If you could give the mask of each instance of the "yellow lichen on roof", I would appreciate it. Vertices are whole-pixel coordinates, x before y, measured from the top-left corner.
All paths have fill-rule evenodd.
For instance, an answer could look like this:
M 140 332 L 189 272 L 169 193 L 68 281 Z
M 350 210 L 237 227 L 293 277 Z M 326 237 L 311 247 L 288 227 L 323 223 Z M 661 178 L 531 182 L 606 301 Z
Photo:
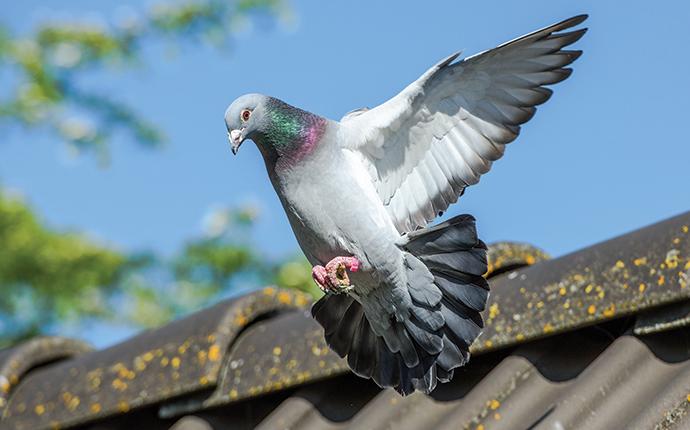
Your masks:
M 208 355 L 209 360 L 215 362 L 219 361 L 221 357 L 221 354 L 219 345 L 215 344 L 209 348 Z

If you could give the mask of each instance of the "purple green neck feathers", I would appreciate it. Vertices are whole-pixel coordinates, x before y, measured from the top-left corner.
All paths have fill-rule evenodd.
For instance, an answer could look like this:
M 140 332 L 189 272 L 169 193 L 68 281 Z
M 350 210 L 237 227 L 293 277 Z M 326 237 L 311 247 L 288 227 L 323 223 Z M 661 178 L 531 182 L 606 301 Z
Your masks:
M 327 123 L 326 119 L 289 105 L 277 99 L 271 99 L 267 104 L 267 108 L 263 130 L 263 140 L 262 144 L 270 147 L 265 149 L 272 154 L 278 164 L 283 167 L 289 167 L 310 155 L 318 145 L 326 129 Z

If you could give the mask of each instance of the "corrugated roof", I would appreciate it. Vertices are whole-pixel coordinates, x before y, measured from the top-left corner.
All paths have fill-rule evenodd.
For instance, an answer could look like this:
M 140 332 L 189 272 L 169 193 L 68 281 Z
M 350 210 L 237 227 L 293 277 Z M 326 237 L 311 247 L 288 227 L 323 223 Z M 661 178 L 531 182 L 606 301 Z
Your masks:
M 274 288 L 267 288 L 258 293 L 223 302 L 158 329 L 146 331 L 125 342 L 103 350 L 85 354 L 34 370 L 23 377 L 18 385 L 12 389 L 0 423 L 6 422 L 13 429 L 51 428 L 55 422 L 66 426 L 121 413 L 215 386 L 222 367 L 225 353 L 241 331 L 258 318 L 289 309 L 301 309 L 309 305 L 308 297 L 297 292 L 278 291 Z
M 61 337 L 42 337 L 29 340 L 14 347 L 0 351 L 0 412 L 4 410 L 10 393 L 14 385 L 31 369 L 49 362 L 74 356 L 91 351 L 91 347 L 85 343 L 77 340 Z
M 326 348 L 320 327 L 307 315 L 305 297 L 271 288 L 227 302 L 102 351 L 89 352 L 31 370 L 9 387 L 0 429 L 62 428 L 99 422 L 108 428 L 197 429 L 246 428 L 402 428 L 541 429 L 690 428 L 686 415 L 690 400 L 690 316 L 690 290 L 687 276 L 690 269 L 690 212 L 552 261 L 531 247 L 513 244 L 490 248 L 493 274 L 491 302 L 485 314 L 486 330 L 474 347 L 470 365 L 457 371 L 453 382 L 441 385 L 431 396 L 417 394 L 404 398 L 348 373 L 346 363 Z
M 372 388 L 362 389 L 361 384 L 349 377 L 328 383 L 316 384 L 297 391 L 277 405 L 270 415 L 257 421 L 258 428 L 267 429 L 292 428 L 307 429 L 485 429 L 655 429 L 688 428 L 687 414 L 690 394 L 690 331 L 686 329 L 640 338 L 626 334 L 609 333 L 602 329 L 588 329 L 524 345 L 506 355 L 485 356 L 474 361 L 448 384 L 442 386 L 430 397 L 419 393 L 403 398 L 390 389 L 379 392 Z

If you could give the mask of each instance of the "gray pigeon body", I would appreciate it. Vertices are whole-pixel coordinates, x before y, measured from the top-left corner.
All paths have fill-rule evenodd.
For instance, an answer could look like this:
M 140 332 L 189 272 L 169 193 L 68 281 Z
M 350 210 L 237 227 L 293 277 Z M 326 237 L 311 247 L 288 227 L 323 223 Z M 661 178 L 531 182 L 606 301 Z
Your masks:
M 546 86 L 567 79 L 571 69 L 564 68 L 582 53 L 562 49 L 580 39 L 586 30 L 564 31 L 583 22 L 586 16 L 575 17 L 458 62 L 458 53 L 437 64 L 390 101 L 370 110 L 361 109 L 335 122 L 291 106 L 275 98 L 254 94 L 238 97 L 227 110 L 225 119 L 234 153 L 246 138 L 254 141 L 262 153 L 271 182 L 282 203 L 301 248 L 312 265 L 324 265 L 338 256 L 354 256 L 362 266 L 349 276 L 354 288 L 347 294 L 327 294 L 315 304 L 311 312 L 323 327 L 328 345 L 346 360 L 355 373 L 407 395 L 417 389 L 427 393 L 452 378 L 454 369 L 468 362 L 470 346 L 484 327 L 481 316 L 490 290 L 483 276 L 487 267 L 485 246 L 477 237 L 474 218 L 464 214 L 431 228 L 426 225 L 439 215 L 502 156 L 506 144 L 517 138 L 520 128 L 552 94 Z

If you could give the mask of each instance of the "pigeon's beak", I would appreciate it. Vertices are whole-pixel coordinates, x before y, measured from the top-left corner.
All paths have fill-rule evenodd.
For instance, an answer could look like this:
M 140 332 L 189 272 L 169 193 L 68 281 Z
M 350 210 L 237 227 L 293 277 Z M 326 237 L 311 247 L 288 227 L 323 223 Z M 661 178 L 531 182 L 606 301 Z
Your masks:
M 231 150 L 234 156 L 236 155 L 243 141 L 243 130 L 234 129 L 230 131 L 228 137 L 231 144 Z

